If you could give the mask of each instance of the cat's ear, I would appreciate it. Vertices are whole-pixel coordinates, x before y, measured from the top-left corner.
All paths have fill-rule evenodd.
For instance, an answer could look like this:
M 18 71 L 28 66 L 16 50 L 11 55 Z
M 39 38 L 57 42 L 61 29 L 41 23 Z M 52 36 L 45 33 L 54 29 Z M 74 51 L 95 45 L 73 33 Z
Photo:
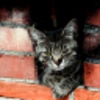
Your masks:
M 42 32 L 38 30 L 33 26 L 29 28 L 29 32 L 32 40 L 34 44 L 35 43 L 39 44 L 41 42 L 45 42 L 46 38 L 46 35 Z
M 62 32 L 63 37 L 64 37 L 67 38 L 65 37 L 73 38 L 78 36 L 78 25 L 77 18 L 76 20 L 75 18 L 71 20 L 64 28 Z

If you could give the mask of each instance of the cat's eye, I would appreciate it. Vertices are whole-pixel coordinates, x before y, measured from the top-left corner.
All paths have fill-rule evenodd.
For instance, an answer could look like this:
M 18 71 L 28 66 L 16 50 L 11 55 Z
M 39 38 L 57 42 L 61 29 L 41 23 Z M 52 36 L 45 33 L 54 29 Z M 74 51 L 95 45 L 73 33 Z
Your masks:
M 66 53 L 66 51 L 63 51 L 63 53 Z
M 63 50 L 66 50 L 67 49 L 67 45 L 63 45 Z
M 66 50 L 63 50 L 62 54 L 63 52 L 63 56 L 64 55 L 68 54 L 70 51 L 69 49 L 64 49 Z
M 45 56 L 44 59 L 47 60 L 50 58 L 47 56 Z
M 64 54 L 68 51 L 66 50 L 64 50 L 63 53 Z
M 65 53 L 67 49 L 67 46 L 65 45 L 63 45 L 62 49 Z
M 49 57 L 47 56 L 42 56 L 41 58 L 40 56 L 40 61 L 44 63 L 45 62 L 49 60 Z

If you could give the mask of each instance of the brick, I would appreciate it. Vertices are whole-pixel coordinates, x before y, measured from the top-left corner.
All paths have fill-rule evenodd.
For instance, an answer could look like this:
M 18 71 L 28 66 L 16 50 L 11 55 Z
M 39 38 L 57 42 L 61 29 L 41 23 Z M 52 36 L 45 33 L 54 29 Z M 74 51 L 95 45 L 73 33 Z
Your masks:
M 76 89 L 74 93 L 75 95 L 75 99 L 73 100 L 100 100 L 100 92 L 90 91 L 86 89 L 82 89 L 78 88 L 80 89 Z
M 37 76 L 36 75 L 35 65 L 34 61 L 34 57 L 24 57 L 14 56 L 10 56 L 0 55 L 0 77 L 18 78 L 29 79 L 36 79 Z M 0 49 L 9 50 L 22 51 L 29 52 L 33 52 L 34 50 L 31 40 L 28 33 L 27 29 L 20 27 L 15 27 L 13 28 L 5 26 L 0 26 Z M 12 8 L 12 10 L 8 10 L 7 8 L 0 8 L 0 21 L 5 22 L 12 23 L 25 24 L 25 25 L 30 23 L 29 20 L 30 22 L 29 12 L 29 8 L 25 7 L 27 8 L 18 8 L 14 7 L 16 8 Z
M 25 51 L 33 51 L 33 47 L 29 36 L 28 33 L 27 29 L 19 28 L 14 28 L 0 27 L 0 49 L 12 50 Z
M 7 77 L 18 78 L 31 79 L 35 79 L 36 77 L 36 72 L 35 68 L 34 57 L 27 57 L 9 56 L 1 55 L 0 58 L 0 77 Z M 0 27 L 0 49 L 11 50 L 20 51 L 24 51 L 29 52 L 30 50 L 30 52 L 34 51 L 33 48 L 32 43 L 29 37 L 27 30 L 22 28 L 10 28 Z
M 86 62 L 84 64 L 84 82 L 85 86 L 96 87 L 100 88 L 100 64 L 97 64 Z
M 98 25 L 99 27 L 100 23 L 100 9 L 98 9 L 93 12 L 93 13 L 88 15 L 87 20 L 88 23 L 94 25 Z
M 11 98 L 11 97 L 14 98 L 22 98 L 24 100 L 54 100 L 53 96 L 52 95 L 52 90 L 49 88 L 41 85 L 33 84 L 18 83 L 12 82 L 6 82 L 0 81 L 0 95 Z M 66 96 L 65 98 L 57 99 L 58 100 L 68 100 Z
M 18 8 L 16 7 L 11 10 L 6 9 L 8 8 L 0 8 L 0 20 L 3 21 L 13 22 L 18 23 L 25 23 L 25 24 L 29 23 L 30 19 L 29 12 L 29 7 L 23 8 Z M 9 13 L 10 13 L 10 14 L 9 15 Z
M 34 62 L 33 57 L 20 57 L 6 56 L 1 56 L 0 59 L 0 77 L 7 77 L 16 78 L 31 79 L 35 79 L 36 77 L 34 66 Z

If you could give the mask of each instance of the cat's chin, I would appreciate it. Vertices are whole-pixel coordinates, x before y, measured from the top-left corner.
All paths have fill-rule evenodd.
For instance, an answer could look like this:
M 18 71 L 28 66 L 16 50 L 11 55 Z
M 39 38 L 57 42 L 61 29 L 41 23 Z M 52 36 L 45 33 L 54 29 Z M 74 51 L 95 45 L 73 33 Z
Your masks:
M 55 68 L 53 69 L 52 67 L 52 70 L 56 71 L 60 71 L 64 69 L 65 68 Z

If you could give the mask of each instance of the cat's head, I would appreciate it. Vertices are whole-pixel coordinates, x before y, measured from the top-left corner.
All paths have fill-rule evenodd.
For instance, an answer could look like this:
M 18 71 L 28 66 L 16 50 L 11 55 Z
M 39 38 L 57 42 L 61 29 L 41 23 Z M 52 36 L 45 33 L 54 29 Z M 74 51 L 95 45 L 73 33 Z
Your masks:
M 78 32 L 78 27 L 76 19 L 72 19 L 64 28 L 61 33 L 62 34 L 59 34 L 60 39 L 57 39 L 59 40 L 55 42 L 51 41 L 50 41 L 49 37 L 48 37 L 42 32 L 34 28 L 32 29 L 31 30 L 32 39 L 33 39 L 35 46 L 35 50 L 38 56 L 38 60 L 42 63 L 49 67 L 53 70 L 59 71 L 60 70 L 64 69 L 66 67 L 70 66 L 73 62 L 75 59 L 75 55 L 76 57 L 77 53 L 76 51 L 78 47 L 76 39 L 78 35 L 77 30 Z

